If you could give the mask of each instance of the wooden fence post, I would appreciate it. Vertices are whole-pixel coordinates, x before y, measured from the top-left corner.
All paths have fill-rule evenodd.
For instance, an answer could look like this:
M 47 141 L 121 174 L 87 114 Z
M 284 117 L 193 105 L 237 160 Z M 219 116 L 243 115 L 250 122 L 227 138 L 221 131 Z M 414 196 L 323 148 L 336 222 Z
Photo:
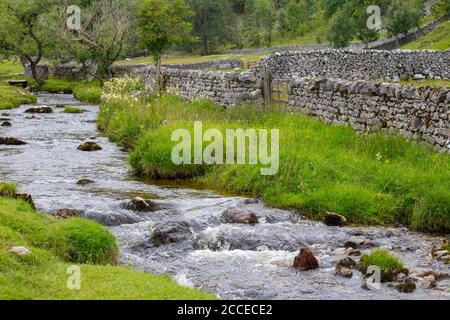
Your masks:
M 272 100 L 271 94 L 272 96 L 272 81 L 271 76 L 268 70 L 266 65 L 263 65 L 261 71 L 262 87 L 262 91 L 264 99 L 264 102 L 265 106 L 269 106 Z

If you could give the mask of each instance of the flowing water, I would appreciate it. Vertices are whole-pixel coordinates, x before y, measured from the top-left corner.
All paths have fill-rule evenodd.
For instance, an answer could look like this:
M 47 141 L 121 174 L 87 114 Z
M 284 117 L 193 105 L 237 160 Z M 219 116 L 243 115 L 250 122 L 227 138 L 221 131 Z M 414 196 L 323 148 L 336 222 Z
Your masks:
M 400 257 L 415 277 L 425 271 L 449 272 L 448 265 L 428 258 L 433 245 L 442 245 L 442 239 L 400 229 L 357 227 L 334 228 L 303 219 L 297 213 L 268 208 L 258 201 L 220 195 L 214 192 L 173 185 L 159 185 L 139 181 L 131 176 L 126 154 L 96 130 L 95 120 L 98 107 L 80 104 L 70 95 L 39 94 L 38 104 L 54 106 L 59 104 L 74 105 L 87 110 L 84 114 L 65 114 L 61 108 L 53 107 L 54 113 L 35 115 L 35 119 L 23 112 L 28 106 L 6 112 L 2 118 L 11 118 L 12 127 L 0 127 L 0 136 L 13 136 L 29 143 L 23 146 L 0 146 L 0 180 L 14 181 L 23 189 L 32 194 L 38 209 L 53 214 L 60 208 L 82 209 L 84 217 L 106 224 L 117 238 L 121 249 L 121 263 L 152 273 L 172 275 L 180 284 L 200 288 L 222 298 L 241 299 L 450 299 L 449 280 L 439 282 L 439 289 L 425 289 L 418 281 L 418 288 L 413 294 L 403 294 L 385 285 L 379 290 L 362 290 L 363 276 L 356 270 L 352 279 L 346 279 L 335 275 L 334 269 L 337 261 L 346 257 L 343 248 L 347 240 L 363 240 L 367 245 L 363 251 L 369 251 L 375 247 L 387 248 Z M 257 213 L 260 223 L 255 225 L 226 224 L 222 217 L 222 211 L 233 207 L 244 208 Z M 300 247 L 309 246 L 319 261 L 321 269 L 300 273 L 291 266 Z M 136 196 L 152 199 L 163 208 L 159 212 L 139 214 L 124 209 L 122 204 Z M 93 153 L 77 151 L 78 144 L 93 140 L 102 146 L 103 150 Z M 170 233 L 173 243 L 157 247 L 152 239 L 156 231 Z M 93 184 L 82 187 L 75 183 L 82 178 L 94 180 Z

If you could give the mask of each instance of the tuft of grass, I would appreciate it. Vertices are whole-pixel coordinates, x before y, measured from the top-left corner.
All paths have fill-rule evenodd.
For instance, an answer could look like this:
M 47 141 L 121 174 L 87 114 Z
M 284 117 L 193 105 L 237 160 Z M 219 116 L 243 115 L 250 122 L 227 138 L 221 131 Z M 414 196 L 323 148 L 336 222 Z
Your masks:
M 122 98 L 118 97 L 107 99 L 101 105 L 98 121 L 99 127 L 114 141 L 122 144 L 131 150 L 130 163 L 137 174 L 153 178 L 176 179 L 193 179 L 215 189 L 236 194 L 261 197 L 270 206 L 298 210 L 313 219 L 322 219 L 324 212 L 331 211 L 343 215 L 352 223 L 370 225 L 385 225 L 398 222 L 420 231 L 446 233 L 450 231 L 450 155 L 436 152 L 428 145 L 408 140 L 396 134 L 377 133 L 359 136 L 352 128 L 344 126 L 332 126 L 304 115 L 288 113 L 281 109 L 246 106 L 232 108 L 227 110 L 209 101 L 183 102 L 179 97 L 171 96 L 130 102 L 130 98 L 125 93 Z M 261 165 L 175 165 L 171 159 L 171 151 L 177 143 L 170 140 L 173 130 L 184 128 L 192 134 L 193 123 L 196 119 L 202 121 L 204 129 L 216 128 L 225 135 L 225 129 L 247 128 L 280 129 L 280 172 L 273 176 L 261 176 Z
M 0 197 L 0 300 L 22 299 L 53 300 L 146 300 L 180 299 L 193 300 L 213 299 L 213 297 L 201 291 L 182 287 L 166 276 L 152 275 L 134 271 L 126 267 L 119 267 L 112 265 L 99 265 L 94 263 L 110 264 L 116 261 L 111 258 L 117 250 L 112 236 L 106 229 L 92 222 L 81 219 L 57 220 L 43 213 L 34 212 L 29 205 L 22 201 Z M 70 290 L 67 286 L 68 279 L 73 273 L 74 264 L 81 271 L 80 290 Z M 33 254 L 23 256 L 7 253 L 13 246 L 26 246 Z
M 84 219 L 76 218 L 65 220 L 53 225 L 50 233 L 48 237 L 49 246 L 65 261 L 83 264 L 99 264 L 104 265 L 111 264 L 113 265 L 117 263 L 118 249 L 113 236 L 104 228 L 93 222 Z
M 450 36 L 449 38 L 450 30 L 450 20 L 445 22 L 440 25 L 434 30 L 425 36 L 418 39 L 403 46 L 402 45 L 402 49 L 425 50 L 430 50 L 428 49 L 437 50 L 446 50 L 450 49 Z
M 382 272 L 395 274 L 405 269 L 404 265 L 399 258 L 393 256 L 386 250 L 376 250 L 368 254 L 363 255 L 360 260 L 360 265 L 362 270 L 367 270 L 371 266 L 376 266 L 380 268 Z
M 17 188 L 16 184 L 7 182 L 0 182 L 0 196 L 7 197 L 13 197 L 15 194 L 17 190 Z
M 79 108 L 73 107 L 68 107 L 64 109 L 64 113 L 74 114 L 78 114 L 83 113 L 86 111 L 84 110 Z
M 61 79 L 51 78 L 44 83 L 39 89 L 43 91 L 54 93 L 59 93 L 61 92 L 69 94 L 74 94 L 75 98 L 81 101 L 86 102 L 97 104 L 101 101 L 102 90 L 98 82 L 94 81 L 90 82 L 80 81 L 72 81 Z

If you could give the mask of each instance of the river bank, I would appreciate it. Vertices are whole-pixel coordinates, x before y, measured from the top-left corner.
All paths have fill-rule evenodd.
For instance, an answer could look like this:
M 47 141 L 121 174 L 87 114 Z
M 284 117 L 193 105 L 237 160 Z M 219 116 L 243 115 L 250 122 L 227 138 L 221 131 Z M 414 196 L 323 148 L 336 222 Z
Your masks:
M 448 234 L 450 230 L 450 154 L 435 152 L 432 147 L 422 143 L 415 143 L 395 134 L 380 134 L 359 135 L 350 128 L 343 126 L 332 126 L 311 118 L 278 110 L 262 110 L 256 107 L 246 106 L 226 110 L 208 101 L 185 103 L 177 96 L 165 96 L 159 99 L 145 97 L 137 98 L 128 95 L 138 87 L 128 87 L 117 80 L 110 93 L 106 92 L 105 99 L 100 109 L 98 125 L 112 140 L 131 150 L 130 162 L 137 175 L 156 179 L 195 180 L 213 188 L 240 195 L 259 197 L 269 205 L 283 209 L 296 210 L 311 219 L 322 220 L 326 212 L 334 212 L 344 216 L 351 223 L 363 225 L 386 225 L 401 224 L 419 231 Z M 280 172 L 273 176 L 260 176 L 261 165 L 175 165 L 171 157 L 175 143 L 171 141 L 171 135 L 176 129 L 185 128 L 193 135 L 194 121 L 202 121 L 204 130 L 214 128 L 225 134 L 225 129 L 267 129 L 280 128 Z
M 137 180 L 131 175 L 127 161 L 128 155 L 96 130 L 97 106 L 77 102 L 71 95 L 39 94 L 39 104 L 51 106 L 53 113 L 31 116 L 23 112 L 31 106 L 23 106 L 10 112 L 12 127 L 0 129 L 3 135 L 13 136 L 26 141 L 26 145 L 1 147 L 0 180 L 16 182 L 34 197 L 37 209 L 54 216 L 61 208 L 77 209 L 81 217 L 96 221 L 108 227 L 117 240 L 120 252 L 119 261 L 121 265 L 154 274 L 169 275 L 183 286 L 198 288 L 222 298 L 239 299 L 449 299 L 447 291 L 448 280 L 440 280 L 433 289 L 422 275 L 431 270 L 439 274 L 448 272 L 448 266 L 430 254 L 442 246 L 443 238 L 412 232 L 403 228 L 352 227 L 328 227 L 322 223 L 305 219 L 296 212 L 274 209 L 257 200 L 221 195 L 205 189 L 199 190 L 175 184 L 159 185 Z M 362 272 L 354 269 L 352 278 L 339 277 L 335 272 L 336 263 L 348 256 L 348 245 L 355 245 L 362 255 L 370 253 L 375 249 L 387 249 L 403 263 L 417 283 L 417 289 L 412 293 L 403 293 L 383 283 L 380 290 L 368 290 L 361 288 L 365 281 Z M 294 258 L 302 247 L 309 247 L 318 260 L 320 268 L 302 273 L 293 267 Z M 256 224 L 231 224 L 224 212 L 229 210 L 255 212 L 258 220 Z M 124 205 L 137 196 L 153 201 L 159 209 L 154 212 L 138 212 L 127 209 Z M 85 142 L 96 142 L 102 149 L 95 152 L 83 152 L 76 149 Z M 65 113 L 59 105 L 76 107 L 86 111 L 78 114 Z M 83 179 L 92 181 L 84 186 L 76 183 Z

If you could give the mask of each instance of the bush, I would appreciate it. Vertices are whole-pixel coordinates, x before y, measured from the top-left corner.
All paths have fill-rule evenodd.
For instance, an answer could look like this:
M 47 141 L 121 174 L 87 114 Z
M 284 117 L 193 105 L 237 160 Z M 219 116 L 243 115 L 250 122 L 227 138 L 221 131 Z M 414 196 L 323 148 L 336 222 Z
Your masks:
M 391 273 L 397 273 L 404 270 L 404 266 L 400 259 L 391 255 L 388 251 L 384 250 L 376 250 L 371 253 L 363 255 L 360 260 L 360 266 L 362 270 L 367 270 L 371 266 L 376 266 L 380 268 L 382 272 Z
M 94 222 L 78 218 L 74 218 L 59 222 L 53 225 L 48 238 L 49 245 L 56 254 L 66 261 L 84 264 L 98 264 L 102 265 L 113 264 L 117 263 L 118 250 L 115 239 L 108 230 Z

